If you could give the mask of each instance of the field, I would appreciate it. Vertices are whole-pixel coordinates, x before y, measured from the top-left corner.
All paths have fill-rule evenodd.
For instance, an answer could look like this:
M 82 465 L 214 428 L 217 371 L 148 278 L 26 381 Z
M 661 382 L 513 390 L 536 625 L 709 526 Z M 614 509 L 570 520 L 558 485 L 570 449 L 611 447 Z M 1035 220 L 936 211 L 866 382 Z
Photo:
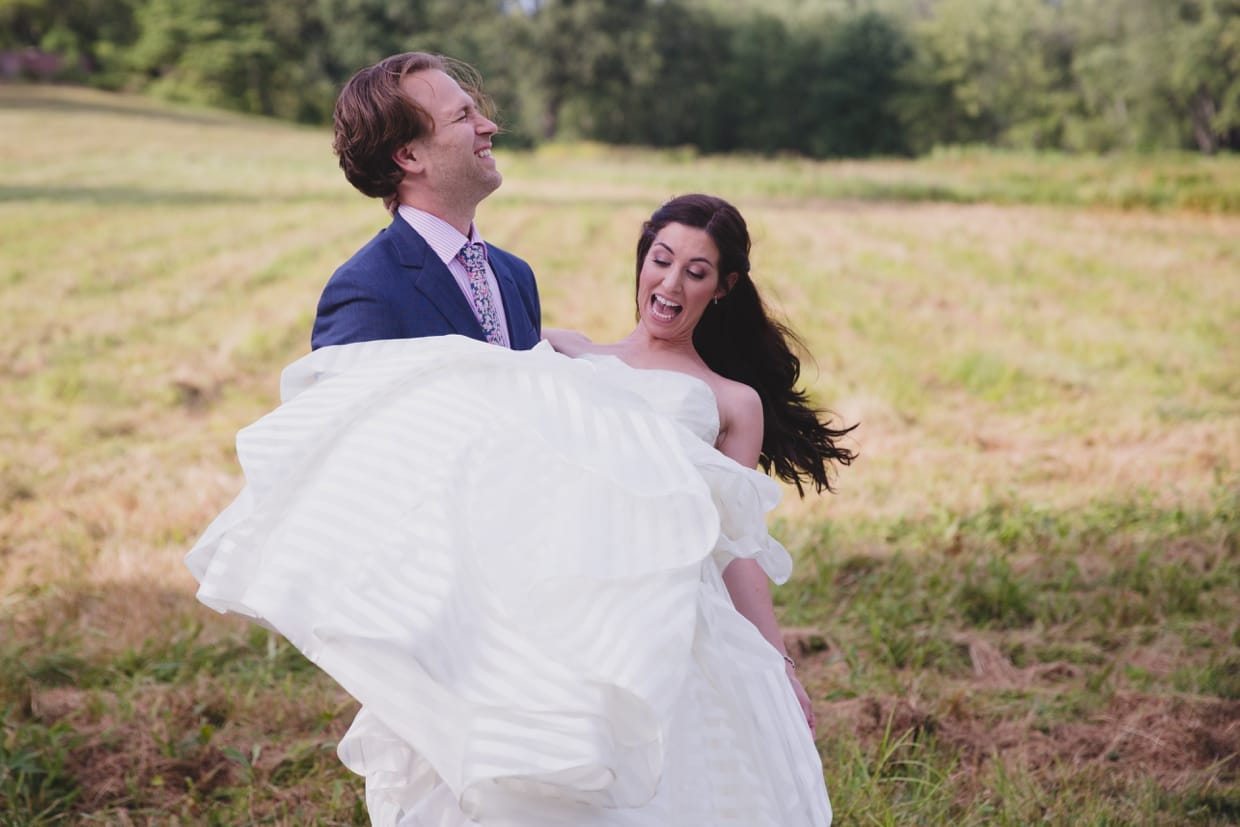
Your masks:
M 1008 156 L 967 150 L 914 161 L 814 163 L 793 159 L 722 158 L 576 145 L 497 155 L 507 180 L 478 215 L 488 239 L 523 254 L 540 276 L 546 325 L 580 328 L 599 340 L 624 334 L 632 321 L 633 250 L 640 221 L 665 197 L 694 190 L 719 193 L 743 209 L 755 237 L 754 278 L 807 343 L 804 377 L 817 399 L 856 429 L 857 462 L 839 474 L 837 495 L 784 500 L 771 526 L 799 560 L 796 575 L 775 597 L 821 722 L 818 742 L 839 825 L 1220 825 L 1240 822 L 1240 158 Z M 352 192 L 334 165 L 328 132 L 78 90 L 0 85 L 0 556 L 0 824 L 367 824 L 360 783 L 335 760 L 334 747 L 356 706 L 280 638 L 201 608 L 181 559 L 205 525 L 240 489 L 234 433 L 275 405 L 280 368 L 306 351 L 315 300 L 330 271 L 387 221 L 381 207 Z

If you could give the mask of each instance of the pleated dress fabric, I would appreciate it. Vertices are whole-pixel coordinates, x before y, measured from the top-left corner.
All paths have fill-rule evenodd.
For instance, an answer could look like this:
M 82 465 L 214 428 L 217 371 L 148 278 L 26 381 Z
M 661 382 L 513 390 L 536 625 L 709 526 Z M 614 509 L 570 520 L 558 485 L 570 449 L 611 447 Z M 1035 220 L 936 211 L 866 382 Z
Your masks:
M 568 359 L 545 344 L 522 353 L 454 336 L 369 342 L 320 349 L 286 368 L 280 407 L 239 433 L 236 445 L 247 486 L 213 523 L 186 558 L 203 604 L 244 616 L 278 631 L 359 701 L 362 708 L 338 748 L 343 763 L 364 777 L 372 824 L 426 827 L 587 827 L 608 825 L 824 827 L 832 818 L 820 761 L 778 654 L 731 604 L 721 572 L 736 557 L 754 558 L 777 583 L 790 574 L 789 554 L 766 532 L 765 517 L 781 496 L 777 484 L 714 450 L 719 413 L 708 385 L 679 373 L 633 369 L 611 357 Z

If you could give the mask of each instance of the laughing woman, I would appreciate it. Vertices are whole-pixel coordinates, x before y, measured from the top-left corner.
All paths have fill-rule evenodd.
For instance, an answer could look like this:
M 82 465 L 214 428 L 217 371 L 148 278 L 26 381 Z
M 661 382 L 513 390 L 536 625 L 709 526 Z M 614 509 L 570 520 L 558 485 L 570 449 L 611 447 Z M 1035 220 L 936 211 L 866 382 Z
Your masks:
M 288 367 L 282 381 L 283 404 L 237 437 L 248 487 L 209 528 L 187 559 L 206 605 L 250 617 L 279 631 L 363 704 L 338 750 L 345 764 L 366 777 L 368 807 L 375 825 L 574 825 L 722 825 L 814 827 L 830 824 L 831 810 L 813 737 L 813 711 L 776 625 L 767 583 L 789 577 L 791 557 L 765 530 L 765 516 L 781 496 L 779 486 L 755 466 L 797 485 L 829 490 L 832 464 L 848 465 L 853 455 L 800 391 L 790 332 L 769 318 L 749 274 L 749 235 L 741 214 L 721 199 L 693 194 L 668 201 L 644 224 L 637 248 L 637 326 L 626 339 L 605 346 L 568 331 L 546 331 L 549 344 L 521 353 L 459 337 L 379 341 L 323 348 Z

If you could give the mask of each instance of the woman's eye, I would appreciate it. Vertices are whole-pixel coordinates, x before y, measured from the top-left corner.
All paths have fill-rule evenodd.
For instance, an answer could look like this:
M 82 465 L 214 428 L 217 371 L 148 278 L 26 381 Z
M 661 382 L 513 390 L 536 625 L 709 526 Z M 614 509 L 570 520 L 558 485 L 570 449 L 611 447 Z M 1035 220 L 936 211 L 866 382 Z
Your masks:
M 658 266 L 665 267 L 670 266 L 671 262 L 669 261 L 657 258 L 654 258 L 652 262 Z
M 703 272 L 695 271 L 691 269 L 687 271 L 690 277 L 696 280 L 700 280 L 704 278 L 706 274 Z

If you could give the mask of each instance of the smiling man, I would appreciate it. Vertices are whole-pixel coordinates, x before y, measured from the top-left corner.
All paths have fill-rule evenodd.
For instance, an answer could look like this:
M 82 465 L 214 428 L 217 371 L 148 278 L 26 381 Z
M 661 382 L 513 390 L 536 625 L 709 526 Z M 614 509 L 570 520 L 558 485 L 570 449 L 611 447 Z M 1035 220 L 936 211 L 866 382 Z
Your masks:
M 414 52 L 395 55 L 358 72 L 344 87 L 336 103 L 334 149 L 348 181 L 365 195 L 382 199 L 394 220 L 332 275 L 320 298 L 312 335 L 312 348 L 371 340 L 458 334 L 516 349 L 531 349 L 541 336 L 539 297 L 533 273 L 527 262 L 484 241 L 474 221 L 477 205 L 500 186 L 503 180 L 492 154 L 492 139 L 498 131 L 475 70 L 447 57 Z

